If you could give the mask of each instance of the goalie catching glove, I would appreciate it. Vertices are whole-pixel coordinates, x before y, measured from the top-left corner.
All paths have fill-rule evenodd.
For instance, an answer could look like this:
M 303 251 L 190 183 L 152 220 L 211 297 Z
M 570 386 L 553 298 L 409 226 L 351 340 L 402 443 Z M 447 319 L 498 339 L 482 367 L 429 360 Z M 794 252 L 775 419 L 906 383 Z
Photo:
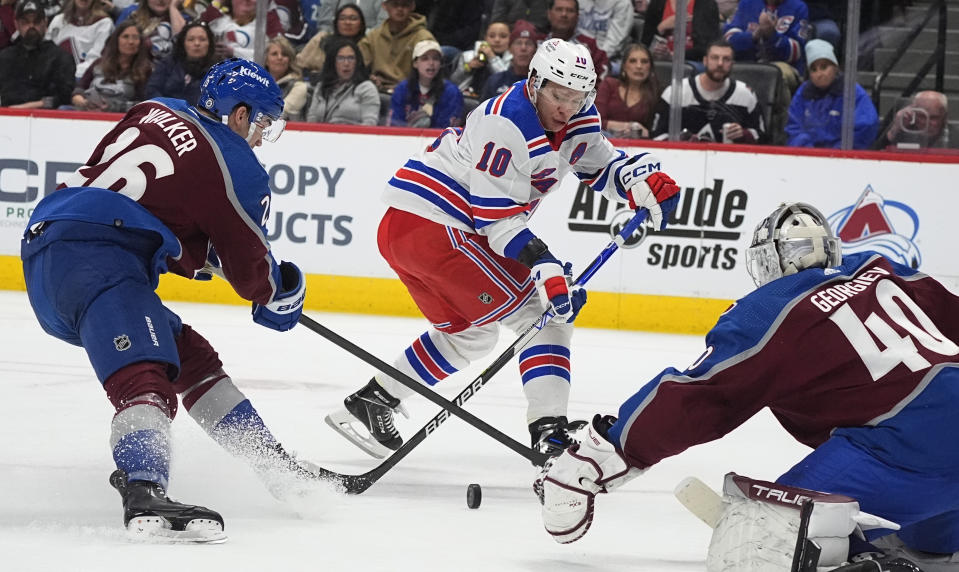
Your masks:
M 261 325 L 280 331 L 286 331 L 292 329 L 297 323 L 302 312 L 305 295 L 305 278 L 301 270 L 293 263 L 284 261 L 280 263 L 279 267 L 282 283 L 272 301 L 266 305 L 254 304 L 252 310 L 253 321 Z
M 591 524 L 593 517 L 595 494 L 610 492 L 643 472 L 628 465 L 622 456 L 605 436 L 605 432 L 616 420 L 611 416 L 602 417 L 597 414 L 589 426 L 582 442 L 574 444 L 559 456 L 547 461 L 540 476 L 534 483 L 533 488 L 540 496 L 542 507 L 542 516 L 545 529 L 558 543 L 571 543 L 585 535 Z
M 617 191 L 620 196 L 628 201 L 630 207 L 634 210 L 646 209 L 654 228 L 661 230 L 665 228 L 669 216 L 677 206 L 680 196 L 680 189 L 672 178 L 660 171 L 660 160 L 647 152 L 633 157 L 617 169 L 618 181 Z

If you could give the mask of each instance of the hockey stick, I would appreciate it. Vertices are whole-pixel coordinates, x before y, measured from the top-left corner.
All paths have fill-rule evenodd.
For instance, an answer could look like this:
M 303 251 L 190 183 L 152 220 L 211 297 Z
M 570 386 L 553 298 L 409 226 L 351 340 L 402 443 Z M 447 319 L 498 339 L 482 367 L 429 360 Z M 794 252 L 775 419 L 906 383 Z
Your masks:
M 371 486 L 447 420 L 451 412 L 461 417 L 460 412 L 466 413 L 484 425 L 488 425 L 462 410 L 461 406 L 488 382 L 490 378 L 509 362 L 553 317 L 547 309 L 539 319 L 524 330 L 512 344 L 454 398 L 453 402 L 449 402 L 406 375 L 330 331 L 307 316 L 301 315 L 300 322 L 370 364 L 444 408 L 416 433 L 404 442 L 401 447 L 376 467 L 361 475 L 342 475 L 336 473 L 322 477 L 340 483 L 348 494 L 360 494 Z M 639 227 L 648 213 L 645 209 L 635 214 L 576 279 L 573 284 L 583 286 Z M 469 423 L 520 454 L 538 466 L 542 466 L 549 456 L 521 445 L 513 439 L 490 427 L 495 434 L 486 431 L 473 423 Z M 349 345 L 348 347 L 328 337 L 325 333 L 314 328 L 312 323 Z M 454 407 L 445 407 L 447 402 Z

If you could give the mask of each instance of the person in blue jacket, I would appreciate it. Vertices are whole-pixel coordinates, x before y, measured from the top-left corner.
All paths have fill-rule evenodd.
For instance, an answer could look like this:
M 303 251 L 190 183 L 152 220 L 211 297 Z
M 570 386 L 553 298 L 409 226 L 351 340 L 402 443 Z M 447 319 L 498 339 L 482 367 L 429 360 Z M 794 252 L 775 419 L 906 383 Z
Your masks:
M 839 148 L 841 143 L 843 99 L 843 80 L 832 45 L 823 40 L 815 39 L 806 43 L 806 55 L 809 71 L 809 79 L 800 86 L 793 98 L 789 110 L 786 128 L 788 146 L 800 147 Z M 868 149 L 876 138 L 878 131 L 878 114 L 866 91 L 857 83 L 855 91 L 854 138 L 853 149 Z
M 463 97 L 457 86 L 444 78 L 441 72 L 442 58 L 440 45 L 435 40 L 422 40 L 415 45 L 413 51 L 413 66 L 409 77 L 398 84 L 392 95 L 389 121 L 388 125 L 399 126 L 442 128 L 463 125 Z

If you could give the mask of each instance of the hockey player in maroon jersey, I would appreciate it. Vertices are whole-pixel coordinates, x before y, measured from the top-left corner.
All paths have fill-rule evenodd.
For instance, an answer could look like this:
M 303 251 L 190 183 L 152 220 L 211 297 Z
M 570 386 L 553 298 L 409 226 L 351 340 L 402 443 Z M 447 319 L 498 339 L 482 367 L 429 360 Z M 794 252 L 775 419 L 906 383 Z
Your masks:
M 268 176 L 252 151 L 263 139 L 274 140 L 283 129 L 281 92 L 266 70 L 253 62 L 231 58 L 212 67 L 202 84 L 199 107 L 192 107 L 182 100 L 154 99 L 135 105 L 99 144 L 88 161 L 36 206 L 24 236 L 21 252 L 30 302 L 45 332 L 85 349 L 115 411 L 110 440 L 117 468 L 110 480 L 123 497 L 124 523 L 131 529 L 153 528 L 150 532 L 194 540 L 222 540 L 222 518 L 214 510 L 172 502 L 165 495 L 169 477 L 170 425 L 180 401 L 192 418 L 225 449 L 247 460 L 276 496 L 283 494 L 285 486 L 312 475 L 282 449 L 248 399 L 235 386 L 209 342 L 161 303 L 155 292 L 160 274 L 169 271 L 188 278 L 209 279 L 213 273 L 225 278 L 240 296 L 251 301 L 253 322 L 284 332 L 297 324 L 305 294 L 305 278 L 294 263 L 275 261 L 266 238 L 270 203 Z
M 433 385 L 488 354 L 497 343 L 500 324 L 518 333 L 540 318 L 548 308 L 555 316 L 518 355 L 523 388 L 528 404 L 526 415 L 532 446 L 554 456 L 569 445 L 567 407 L 570 385 L 570 344 L 575 316 L 585 299 L 585 290 L 568 286 L 569 263 L 564 264 L 528 226 L 528 219 L 541 199 L 558 190 L 565 175 L 573 174 L 614 203 L 627 203 L 635 210 L 646 210 L 655 229 L 662 229 L 679 200 L 680 187 L 662 170 L 660 159 L 647 152 L 632 156 L 613 147 L 601 132 L 601 120 L 594 105 L 596 73 L 587 48 L 555 38 L 543 42 L 531 61 L 528 79 L 514 83 L 506 93 L 482 103 L 468 116 L 464 130 L 448 128 L 430 146 L 406 162 L 388 182 L 382 199 L 390 206 L 378 229 L 378 248 L 432 325 L 393 362 L 398 370 L 425 384 Z M 393 422 L 393 411 L 414 391 L 382 373 L 344 400 L 344 408 L 327 416 L 326 423 L 370 454 L 382 458 L 399 448 L 403 441 Z
M 767 406 L 790 435 L 814 450 L 778 479 L 777 484 L 852 497 L 862 510 L 899 525 L 867 531 L 872 544 L 851 536 L 847 555 L 887 552 L 879 559 L 884 571 L 918 570 L 910 559 L 927 571 L 959 570 L 959 493 L 959 325 L 959 298 L 931 277 L 870 251 L 841 256 L 840 243 L 819 211 L 804 203 L 784 204 L 759 224 L 747 253 L 748 270 L 759 288 L 733 304 L 706 336 L 706 351 L 684 371 L 668 367 L 620 406 L 618 417 L 596 415 L 582 442 L 551 463 L 534 486 L 542 490 L 544 525 L 558 542 L 572 542 L 585 534 L 592 519 L 594 494 L 608 492 L 662 460 L 695 445 L 721 438 Z M 719 527 L 713 537 L 719 561 L 724 556 Z M 780 539 L 791 552 L 797 537 Z M 717 568 L 711 547 L 709 570 Z

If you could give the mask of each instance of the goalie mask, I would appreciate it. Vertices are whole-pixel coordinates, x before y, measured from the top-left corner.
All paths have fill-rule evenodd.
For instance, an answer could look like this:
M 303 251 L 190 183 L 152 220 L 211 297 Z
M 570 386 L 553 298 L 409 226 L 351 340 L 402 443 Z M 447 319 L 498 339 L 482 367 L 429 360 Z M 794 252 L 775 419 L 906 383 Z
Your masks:
M 534 104 L 539 91 L 547 81 L 584 93 L 584 97 L 579 112 L 587 111 L 592 105 L 596 95 L 596 72 L 588 49 L 584 45 L 570 43 L 558 38 L 552 38 L 542 43 L 532 58 L 529 68 L 528 82 L 531 87 L 530 96 Z
M 841 243 L 834 235 L 822 213 L 810 205 L 803 203 L 783 203 L 756 227 L 751 245 L 746 253 L 747 270 L 756 285 L 761 286 L 780 277 L 791 275 L 808 268 L 825 268 L 839 265 L 841 261 Z

